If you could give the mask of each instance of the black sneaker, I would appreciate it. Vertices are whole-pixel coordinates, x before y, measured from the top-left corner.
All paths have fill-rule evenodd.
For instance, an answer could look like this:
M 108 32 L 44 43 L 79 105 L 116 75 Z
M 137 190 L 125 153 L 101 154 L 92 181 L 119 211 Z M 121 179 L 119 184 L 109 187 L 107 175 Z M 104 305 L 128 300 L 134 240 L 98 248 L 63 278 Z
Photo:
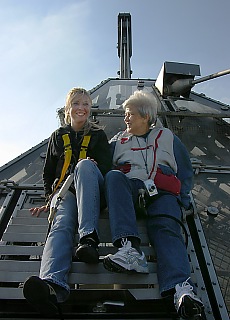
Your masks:
M 201 316 L 202 312 L 203 312 L 204 306 L 200 299 L 194 294 L 193 289 L 193 288 L 190 283 L 186 280 L 181 284 L 177 284 L 175 288 L 176 289 L 176 293 L 174 295 L 174 304 L 177 312 L 180 317 L 184 319 L 193 319 L 196 317 Z
M 85 238 L 78 246 L 76 250 L 75 257 L 78 260 L 87 263 L 91 264 L 95 264 L 99 262 L 99 255 L 98 246 L 95 240 L 91 238 Z
M 32 276 L 26 280 L 23 287 L 23 292 L 24 296 L 29 303 L 33 305 L 38 312 L 44 315 L 51 316 L 53 316 L 59 312 L 59 310 L 56 293 L 52 286 L 48 284 L 49 283 L 45 281 L 36 276 Z

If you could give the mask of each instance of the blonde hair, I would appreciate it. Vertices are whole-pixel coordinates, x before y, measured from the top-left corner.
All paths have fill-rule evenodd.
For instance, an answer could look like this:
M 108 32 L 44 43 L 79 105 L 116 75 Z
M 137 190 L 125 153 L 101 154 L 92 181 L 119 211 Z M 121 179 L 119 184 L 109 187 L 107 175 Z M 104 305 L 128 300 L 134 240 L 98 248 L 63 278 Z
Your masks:
M 124 110 L 129 106 L 131 105 L 136 107 L 141 117 L 146 117 L 148 114 L 149 118 L 149 123 L 150 127 L 151 125 L 156 123 L 157 115 L 157 101 L 153 94 L 137 90 L 123 103 L 123 108 Z
M 90 94 L 86 89 L 79 87 L 73 87 L 68 93 L 66 98 L 65 109 L 64 107 L 65 115 L 65 122 L 66 124 L 70 124 L 71 123 L 71 119 L 69 113 L 70 108 L 73 100 L 77 95 L 81 96 L 85 96 L 89 99 L 90 103 L 90 108 L 92 105 L 92 100 Z M 84 135 L 88 133 L 91 130 L 97 130 L 101 129 L 101 127 L 87 119 L 84 125 L 83 129 Z

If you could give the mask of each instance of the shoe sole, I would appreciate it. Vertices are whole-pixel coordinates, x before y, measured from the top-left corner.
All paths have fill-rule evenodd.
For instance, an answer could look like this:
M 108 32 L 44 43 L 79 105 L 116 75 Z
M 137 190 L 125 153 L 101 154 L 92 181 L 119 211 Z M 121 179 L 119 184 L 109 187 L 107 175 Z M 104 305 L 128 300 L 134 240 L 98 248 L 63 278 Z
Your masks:
M 136 273 L 140 274 L 147 274 L 150 272 L 146 271 L 138 271 L 134 269 L 130 270 L 127 269 L 111 260 L 109 257 L 105 257 L 103 261 L 103 264 L 106 270 L 107 269 L 109 271 L 119 273 L 136 274 Z
M 34 276 L 34 277 L 29 278 L 25 283 L 23 288 L 23 292 L 24 296 L 29 303 L 33 305 L 38 312 L 44 315 L 51 316 L 56 315 L 58 312 L 58 306 L 57 302 L 54 302 L 50 301 L 50 292 L 49 288 L 44 282 L 44 281 L 39 278 Z

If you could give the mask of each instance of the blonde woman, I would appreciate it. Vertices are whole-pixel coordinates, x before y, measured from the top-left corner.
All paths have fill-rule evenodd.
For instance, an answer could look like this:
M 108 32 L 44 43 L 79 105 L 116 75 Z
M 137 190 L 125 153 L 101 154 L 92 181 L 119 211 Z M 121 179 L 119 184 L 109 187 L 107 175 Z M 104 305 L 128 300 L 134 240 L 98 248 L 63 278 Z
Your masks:
M 99 241 L 98 230 L 98 221 L 103 195 L 104 175 L 110 170 L 111 164 L 111 156 L 108 141 L 105 132 L 99 127 L 89 120 L 90 112 L 92 101 L 88 92 L 82 88 L 74 88 L 67 94 L 65 109 L 65 119 L 66 125 L 53 132 L 49 140 L 43 175 L 45 195 L 48 203 L 51 202 L 51 208 L 56 200 L 57 192 L 53 195 L 55 186 L 60 177 L 62 170 L 65 158 L 63 135 L 67 134 L 69 138 L 72 151 L 71 162 L 66 173 L 66 177 L 70 172 L 74 172 L 74 180 L 73 184 L 67 192 L 58 207 L 49 233 L 44 248 L 41 264 L 39 277 L 35 276 L 30 277 L 25 281 L 23 290 L 25 298 L 42 314 L 52 316 L 58 311 L 58 305 L 63 302 L 68 298 L 70 290 L 67 280 L 69 271 L 71 266 L 75 232 L 77 227 L 80 239 L 75 255 L 76 258 L 87 263 L 96 263 L 99 261 L 98 248 Z M 41 211 L 48 211 L 47 205 L 39 208 L 31 208 L 32 215 L 39 215 Z M 88 146 L 83 146 L 82 145 L 84 136 L 89 136 Z M 82 146 L 87 156 L 83 159 L 80 158 Z

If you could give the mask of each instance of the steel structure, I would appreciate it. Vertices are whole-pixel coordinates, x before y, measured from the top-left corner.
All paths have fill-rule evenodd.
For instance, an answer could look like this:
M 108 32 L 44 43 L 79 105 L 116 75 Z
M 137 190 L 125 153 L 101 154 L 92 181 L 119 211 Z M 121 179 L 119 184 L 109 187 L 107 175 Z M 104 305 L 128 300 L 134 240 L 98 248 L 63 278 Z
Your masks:
M 229 178 L 230 168 L 229 164 L 230 110 L 228 105 L 192 91 L 191 88 L 197 83 L 215 78 L 214 75 L 196 79 L 200 74 L 198 65 L 170 62 L 165 62 L 157 79 L 131 79 L 130 59 L 132 54 L 131 41 L 131 15 L 122 12 L 118 17 L 118 55 L 120 59 L 120 77 L 106 79 L 90 90 L 93 101 L 92 119 L 105 126 L 105 130 L 109 138 L 124 128 L 122 102 L 136 90 L 144 90 L 154 95 L 158 102 L 158 117 L 162 124 L 172 130 L 182 141 L 188 149 L 194 169 L 194 185 L 191 195 L 193 210 L 184 213 L 184 225 L 188 233 L 188 253 L 191 263 L 192 277 L 197 287 L 198 294 L 204 302 L 205 309 L 201 319 L 214 320 L 228 320 L 230 312 L 230 287 L 229 283 L 230 267 L 230 211 L 229 206 L 230 184 Z M 28 276 L 38 273 L 47 226 L 47 218 L 43 215 L 39 218 L 31 217 L 28 208 L 44 203 L 42 177 L 42 172 L 48 139 L 0 168 L 0 317 L 4 319 L 39 319 L 39 315 L 28 305 L 22 294 L 22 284 Z M 167 303 L 159 296 L 156 272 L 157 261 L 153 249 L 149 247 L 145 226 L 145 222 L 141 220 L 138 225 L 142 237 L 143 249 L 148 257 L 151 273 L 147 276 L 134 275 L 130 276 L 113 274 L 106 271 L 100 262 L 96 268 L 73 261 L 69 281 L 72 287 L 70 299 L 63 306 L 64 317 L 68 319 L 178 319 L 171 303 Z M 102 213 L 101 225 L 103 245 L 99 248 L 101 257 L 112 250 L 106 213 Z M 57 111 L 61 124 L 63 121 L 63 107 Z M 214 74 L 219 76 L 229 74 L 228 70 Z

